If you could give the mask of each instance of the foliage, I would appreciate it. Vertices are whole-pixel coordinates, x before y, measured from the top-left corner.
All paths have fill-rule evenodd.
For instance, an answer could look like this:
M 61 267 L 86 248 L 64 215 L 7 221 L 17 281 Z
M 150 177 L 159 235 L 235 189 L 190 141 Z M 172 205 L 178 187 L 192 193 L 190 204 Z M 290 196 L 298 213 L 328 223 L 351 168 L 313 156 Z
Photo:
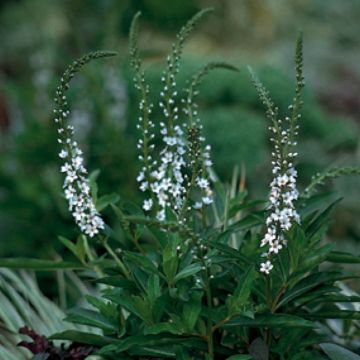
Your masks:
M 171 31 L 162 31 L 175 27 L 200 5 L 195 1 L 185 5 L 180 1 L 173 1 L 170 5 L 160 1 L 102 2 L 85 5 L 70 1 L 23 1 L 5 2 L 1 5 L 1 31 L 3 42 L 1 49 L 1 93 L 0 98 L 4 98 L 10 121 L 1 138 L 0 181 L 0 235 L 5 240 L 0 242 L 0 252 L 3 257 L 16 255 L 49 258 L 56 252 L 64 256 L 62 245 L 57 241 L 58 233 L 73 239 L 77 231 L 67 210 L 65 201 L 58 191 L 61 181 L 58 169 L 56 131 L 50 124 L 52 101 L 57 75 L 66 64 L 90 48 L 116 48 L 121 56 L 102 65 L 95 63 L 86 68 L 74 82 L 68 96 L 74 110 L 70 122 L 80 129 L 77 138 L 92 169 L 102 169 L 98 179 L 100 195 L 115 192 L 124 197 L 140 201 L 142 194 L 136 191 L 135 175 L 137 168 L 134 143 L 137 136 L 136 124 L 138 101 L 132 82 L 133 75 L 124 59 L 127 34 L 133 13 L 141 8 L 147 34 L 139 39 L 144 48 L 143 54 L 146 64 L 153 64 L 147 72 L 147 79 L 153 90 L 151 102 L 157 105 L 162 85 L 160 57 L 173 35 Z M 319 43 L 337 47 L 331 52 L 342 57 L 326 57 L 326 64 L 346 61 L 345 67 L 350 66 L 351 58 L 349 51 L 357 50 L 344 44 L 356 44 L 356 31 L 352 36 L 349 27 L 339 25 L 359 12 L 354 1 L 349 5 L 332 1 L 330 6 L 273 1 L 274 16 L 269 18 L 273 25 L 282 27 L 265 47 L 255 35 L 263 28 L 265 37 L 273 35 L 261 18 L 261 14 L 269 5 L 257 3 L 256 12 L 250 2 L 240 2 L 204 0 L 218 7 L 187 48 L 178 79 L 179 88 L 186 85 L 185 80 L 205 63 L 211 60 L 218 47 L 222 47 L 234 64 L 248 62 L 252 64 L 282 112 L 289 104 L 292 82 L 288 75 L 288 56 L 277 56 L 287 47 L 288 37 L 284 35 L 292 32 L 294 27 L 290 14 L 297 14 L 296 18 L 310 34 L 306 43 L 310 53 L 314 54 L 308 70 L 308 79 L 314 89 L 305 93 L 299 152 L 300 186 L 305 187 L 311 176 L 330 164 L 355 163 L 358 134 L 357 124 L 324 109 L 318 101 L 319 87 L 329 90 L 337 85 L 339 81 L 331 81 L 331 87 L 323 84 L 335 71 L 316 64 L 324 49 L 319 49 Z M 197 99 L 206 137 L 211 145 L 215 171 L 222 180 L 229 181 L 235 165 L 246 170 L 247 189 L 254 196 L 264 196 L 265 182 L 259 180 L 268 176 L 269 167 L 265 120 L 246 71 L 242 71 L 236 76 L 229 72 L 218 71 L 212 73 L 212 79 L 201 86 L 201 92 Z M 356 246 L 359 230 L 356 221 L 359 211 L 356 199 L 346 196 L 336 214 L 342 218 L 339 231 L 330 230 L 329 236 L 337 239 L 339 246 Z M 337 180 L 337 189 L 346 181 L 342 190 L 343 195 L 359 190 L 355 179 Z M 318 30 L 324 25 L 323 17 L 337 23 L 328 33 Z M 351 86 L 345 86 L 341 98 L 349 92 L 356 104 L 356 93 Z M 106 212 L 107 222 L 114 224 L 111 212 Z M 39 219 L 52 226 L 35 226 Z M 339 97 L 334 95 L 328 102 L 335 105 Z M 162 115 L 156 106 L 153 111 L 154 117 Z M 271 49 L 275 49 L 276 68 L 265 64 L 274 64 L 274 54 Z M 317 76 L 316 65 L 321 67 L 321 77 Z M 338 42 L 339 36 L 348 40 Z M 145 40 L 151 36 L 151 44 Z M 315 15 L 310 9 L 314 5 Z
M 80 326 L 72 324 L 65 324 L 63 321 L 65 314 L 64 310 L 44 296 L 40 290 L 33 274 L 23 271 L 19 273 L 6 269 L 0 269 L 0 341 L 0 358 L 5 360 L 25 360 L 29 358 L 29 352 L 21 348 L 16 346 L 24 338 L 17 331 L 24 326 L 30 327 L 40 333 L 49 336 L 55 332 L 63 331 L 66 329 L 96 331 L 86 326 Z M 82 296 L 86 295 L 86 291 L 80 289 L 85 287 L 74 273 L 69 276 L 66 281 L 70 282 L 75 280 L 76 285 L 81 292 Z
M 164 358 L 189 359 L 278 359 L 297 360 L 335 358 L 326 342 L 331 341 L 329 319 L 346 320 L 351 327 L 360 320 L 359 312 L 343 308 L 342 304 L 360 302 L 360 297 L 345 295 L 338 283 L 359 277 L 340 268 L 324 267 L 324 263 L 360 263 L 359 257 L 352 254 L 335 252 L 333 244 L 325 243 L 324 237 L 330 222 L 332 212 L 340 200 L 325 194 L 309 194 L 296 204 L 300 218 L 283 229 L 283 250 L 272 257 L 273 270 L 261 274 L 258 269 L 262 260 L 261 242 L 267 213 L 269 209 L 268 201 L 249 199 L 243 180 L 235 176 L 232 185 L 224 185 L 215 180 L 211 170 L 210 153 L 204 142 L 201 124 L 194 101 L 199 80 L 211 69 L 219 66 L 234 70 L 232 66 L 221 63 L 206 66 L 192 77 L 181 101 L 176 81 L 184 42 L 204 12 L 200 12 L 182 28 L 169 56 L 163 76 L 163 90 L 160 105 L 164 125 L 156 125 L 150 120 L 152 105 L 148 98 L 149 90 L 136 42 L 137 15 L 132 25 L 130 53 L 135 74 L 135 86 L 140 92 L 140 164 L 139 182 L 149 197 L 143 205 L 144 213 L 139 205 L 122 201 L 114 195 L 93 199 L 97 210 L 112 210 L 117 220 L 117 227 L 106 225 L 104 231 L 92 240 L 82 235 L 74 242 L 63 238 L 62 243 L 77 257 L 76 265 L 67 262 L 68 267 L 79 267 L 95 278 L 96 282 L 103 285 L 101 296 L 86 296 L 89 307 L 72 310 L 65 319 L 71 323 L 89 326 L 101 331 L 101 336 L 90 331 L 68 330 L 51 335 L 51 340 L 67 340 L 93 346 L 103 359 Z M 295 147 L 292 135 L 295 135 L 301 101 L 302 75 L 302 49 L 299 41 L 296 59 L 297 85 L 288 129 L 280 132 L 280 116 L 266 88 L 256 79 L 256 87 L 262 100 L 267 106 L 267 113 L 278 136 L 274 149 L 282 154 L 281 160 L 289 161 L 288 138 Z M 11 264 L 18 267 L 36 267 L 36 260 L 26 259 Z M 160 141 L 151 148 L 154 130 L 161 130 L 165 144 Z M 167 167 L 157 170 L 157 166 L 168 153 L 171 160 L 166 162 Z M 96 181 L 89 177 L 90 194 L 96 194 Z M 161 170 L 165 170 L 158 180 L 168 177 L 167 184 L 155 182 Z M 179 183 L 182 187 L 180 194 L 169 194 Z M 55 268 L 57 263 L 40 263 L 43 268 Z M 353 347 L 356 339 L 348 339 L 347 347 Z M 337 349 L 340 358 L 350 352 Z M 175 162 L 180 162 L 180 176 L 176 171 Z M 3 260 L 3 265 L 9 264 L 9 260 Z M 184 156 L 181 162 L 177 153 Z M 181 117 L 179 109 L 185 110 Z

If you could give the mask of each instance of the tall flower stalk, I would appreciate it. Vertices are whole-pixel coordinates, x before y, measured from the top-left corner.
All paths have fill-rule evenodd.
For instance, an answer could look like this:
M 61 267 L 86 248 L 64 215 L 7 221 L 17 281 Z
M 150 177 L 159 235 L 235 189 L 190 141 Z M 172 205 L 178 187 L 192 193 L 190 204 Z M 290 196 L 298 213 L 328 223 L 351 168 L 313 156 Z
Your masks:
M 261 242 L 260 246 L 267 249 L 262 255 L 267 259 L 260 265 L 260 271 L 268 275 L 273 268 L 272 257 L 277 254 L 287 245 L 287 234 L 294 222 L 299 223 L 300 219 L 299 215 L 295 207 L 295 203 L 299 196 L 296 183 L 297 179 L 297 172 L 294 165 L 294 161 L 298 155 L 296 151 L 298 130 L 299 128 L 298 121 L 301 116 L 299 113 L 302 105 L 301 92 L 304 85 L 302 47 L 302 35 L 300 34 L 298 38 L 296 49 L 296 84 L 295 95 L 292 103 L 289 107 L 290 115 L 285 117 L 285 120 L 279 119 L 278 111 L 270 97 L 268 92 L 250 69 L 255 87 L 261 100 L 266 107 L 266 113 L 268 118 L 271 122 L 269 129 L 272 133 L 271 142 L 273 143 L 272 162 L 272 167 L 273 179 L 270 185 L 269 205 L 268 207 L 269 213 L 266 219 L 266 232 Z
M 54 110 L 55 116 L 54 121 L 57 126 L 58 136 L 58 141 L 61 146 L 61 150 L 59 156 L 64 162 L 61 168 L 61 172 L 65 174 L 65 177 L 63 186 L 65 197 L 68 201 L 69 209 L 73 216 L 76 223 L 84 234 L 93 237 L 102 229 L 104 229 L 104 222 L 96 208 L 90 193 L 89 180 L 87 176 L 87 171 L 84 165 L 84 161 L 83 154 L 74 138 L 74 128 L 66 122 L 70 113 L 65 93 L 69 88 L 69 83 L 76 73 L 86 64 L 94 59 L 111 56 L 117 54 L 113 52 L 101 52 L 99 51 L 90 53 L 75 61 L 69 66 L 62 76 L 60 85 L 57 87 L 55 99 L 56 107 Z
M 234 71 L 239 71 L 235 66 L 222 62 L 211 62 L 202 67 L 199 71 L 194 74 L 192 78 L 189 86 L 186 90 L 186 96 L 183 100 L 183 111 L 187 119 L 187 162 L 189 177 L 187 183 L 187 192 L 183 204 L 182 215 L 192 209 L 200 210 L 209 205 L 213 202 L 213 192 L 211 188 L 210 170 L 212 166 L 212 162 L 210 152 L 211 146 L 206 144 L 206 140 L 203 134 L 203 126 L 198 111 L 198 106 L 196 102 L 196 98 L 199 93 L 199 87 L 204 78 L 214 69 L 224 69 Z M 191 200 L 191 192 L 195 193 Z
M 159 153 L 159 160 L 154 160 L 151 154 L 155 147 L 150 141 L 156 136 L 151 132 L 155 126 L 150 117 L 153 105 L 148 101 L 149 88 L 145 81 L 145 77 L 137 45 L 139 13 L 134 17 L 130 32 L 130 53 L 131 63 L 135 74 L 134 78 L 135 86 L 141 95 L 140 108 L 141 113 L 137 127 L 141 131 L 142 135 L 138 142 L 138 148 L 141 152 L 139 159 L 143 164 L 137 178 L 140 185 L 140 190 L 149 193 L 150 197 L 144 200 L 143 207 L 145 211 L 155 210 L 156 218 L 160 221 L 165 221 L 167 209 L 178 215 L 181 211 L 187 191 L 186 186 L 188 176 L 184 170 L 186 163 L 185 159 L 187 144 L 183 124 L 179 122 L 179 109 L 177 105 L 177 91 L 176 76 L 179 72 L 180 60 L 184 44 L 193 29 L 200 20 L 210 10 L 204 10 L 195 15 L 180 31 L 170 54 L 167 58 L 167 65 L 162 77 L 163 88 L 160 94 L 161 99 L 159 105 L 162 110 L 164 121 L 160 121 L 160 132 L 164 146 Z
M 198 87 L 201 81 L 212 69 L 220 67 L 235 70 L 232 66 L 222 63 L 210 63 L 193 76 L 186 94 L 186 98 L 181 101 L 183 106 L 179 105 L 176 78 L 180 68 L 180 60 L 185 42 L 196 25 L 211 9 L 206 9 L 199 12 L 183 26 L 179 33 L 170 53 L 167 58 L 166 66 L 161 79 L 163 87 L 160 93 L 160 100 L 159 104 L 164 120 L 159 121 L 160 133 L 163 145 L 158 153 L 159 157 L 156 161 L 152 155 L 154 148 L 152 141 L 156 135 L 152 132 L 156 125 L 150 118 L 153 106 L 149 101 L 149 87 L 146 83 L 144 73 L 137 43 L 139 13 L 134 16 L 130 32 L 130 54 L 131 64 L 134 70 L 134 84 L 140 95 L 140 115 L 137 127 L 142 132 L 137 146 L 141 153 L 138 157 L 142 163 L 137 179 L 139 183 L 140 190 L 149 194 L 149 198 L 145 199 L 143 203 L 143 209 L 148 212 L 154 211 L 157 220 L 162 221 L 166 220 L 168 211 L 176 216 L 180 224 L 186 222 L 186 214 L 188 210 L 201 208 L 212 203 L 212 194 L 208 172 L 211 165 L 209 145 L 204 145 L 204 138 L 201 132 L 202 127 L 193 98 L 198 94 Z M 190 203 L 190 192 L 197 187 L 200 191 L 201 196 L 198 202 Z M 184 114 L 186 119 L 181 121 Z M 179 110 L 183 107 L 184 113 Z

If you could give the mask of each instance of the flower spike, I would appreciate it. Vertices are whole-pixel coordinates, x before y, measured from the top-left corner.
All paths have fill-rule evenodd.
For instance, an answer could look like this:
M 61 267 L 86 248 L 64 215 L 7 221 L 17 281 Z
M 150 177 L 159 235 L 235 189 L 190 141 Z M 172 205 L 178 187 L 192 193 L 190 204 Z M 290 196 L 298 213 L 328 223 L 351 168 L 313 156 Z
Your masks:
M 55 122 L 57 126 L 59 136 L 58 141 L 62 148 L 58 156 L 65 161 L 61 168 L 61 172 L 65 173 L 65 178 L 63 187 L 65 196 L 68 202 L 70 210 L 77 224 L 82 232 L 90 237 L 94 237 L 105 225 L 103 220 L 98 212 L 92 199 L 90 193 L 89 181 L 87 177 L 87 171 L 84 165 L 83 154 L 74 138 L 74 130 L 73 126 L 67 124 L 67 120 L 69 113 L 67 101 L 65 93 L 69 88 L 69 83 L 76 73 L 86 64 L 95 59 L 117 55 L 113 52 L 105 52 L 97 51 L 92 52 L 73 62 L 67 69 L 62 76 L 60 85 L 57 87 L 55 99 L 56 107 L 54 111 L 55 115 Z

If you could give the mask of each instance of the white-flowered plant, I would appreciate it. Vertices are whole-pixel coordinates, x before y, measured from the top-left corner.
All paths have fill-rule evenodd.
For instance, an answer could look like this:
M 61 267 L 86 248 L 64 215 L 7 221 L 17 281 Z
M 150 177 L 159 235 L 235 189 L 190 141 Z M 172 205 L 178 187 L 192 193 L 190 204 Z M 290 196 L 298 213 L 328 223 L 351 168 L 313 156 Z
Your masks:
M 68 202 L 69 209 L 81 231 L 87 236 L 92 237 L 98 234 L 101 229 L 104 229 L 104 222 L 97 210 L 90 193 L 89 181 L 84 163 L 83 154 L 74 138 L 74 130 L 73 126 L 68 124 L 69 111 L 65 93 L 69 87 L 69 83 L 75 74 L 84 65 L 93 59 L 115 55 L 113 52 L 93 52 L 72 63 L 65 72 L 61 78 L 61 82 L 56 91 L 55 101 L 57 106 L 54 111 L 55 115 L 55 121 L 59 136 L 58 141 L 61 146 L 61 150 L 59 156 L 64 162 L 61 167 L 61 171 L 65 176 L 63 187 L 65 196 Z
M 143 209 L 148 212 L 153 210 L 158 221 L 166 220 L 168 211 L 175 215 L 180 223 L 185 222 L 188 212 L 193 209 L 198 210 L 212 203 L 213 199 L 209 175 L 209 170 L 212 164 L 210 157 L 210 145 L 204 145 L 205 139 L 201 132 L 202 128 L 194 99 L 198 92 L 198 87 L 204 77 L 211 70 L 217 68 L 236 69 L 232 66 L 222 63 L 212 63 L 207 65 L 194 75 L 184 98 L 179 101 L 176 79 L 180 65 L 180 59 L 184 43 L 197 23 L 209 10 L 204 10 L 195 15 L 180 31 L 171 53 L 167 58 L 167 65 L 161 79 L 163 86 L 160 96 L 159 106 L 163 117 L 158 123 L 162 145 L 157 154 L 157 160 L 153 154 L 154 146 L 151 141 L 155 138 L 154 130 L 155 124 L 150 119 L 153 107 L 149 100 L 149 88 L 146 82 L 137 44 L 139 13 L 134 18 L 130 33 L 130 49 L 131 63 L 135 73 L 134 80 L 136 89 L 140 92 L 141 97 L 139 109 L 141 113 L 137 127 L 143 136 L 139 139 L 137 147 L 141 152 L 139 159 L 143 163 L 137 178 L 141 192 L 149 193 L 149 197 L 143 201 Z
M 301 95 L 301 91 L 304 85 L 304 80 L 302 72 L 303 61 L 302 60 L 302 38 L 300 34 L 297 44 L 296 51 L 296 85 L 295 94 L 292 105 L 289 106 L 290 116 L 286 116 L 284 121 L 279 118 L 278 110 L 270 98 L 269 93 L 252 72 L 252 75 L 254 84 L 261 100 L 267 108 L 267 116 L 271 123 L 269 129 L 272 133 L 271 142 L 273 143 L 272 162 L 272 167 L 273 179 L 270 185 L 269 205 L 268 207 L 269 213 L 266 219 L 266 232 L 261 242 L 261 246 L 267 250 L 262 255 L 268 259 L 261 264 L 260 271 L 268 275 L 273 267 L 271 259 L 274 255 L 278 254 L 287 244 L 287 239 L 286 237 L 294 222 L 299 223 L 300 219 L 299 215 L 295 207 L 295 203 L 299 196 L 297 188 L 297 172 L 295 168 L 294 162 L 297 156 L 296 147 L 297 143 L 296 138 L 299 126 L 298 121 L 301 116 L 299 113 L 302 104 Z

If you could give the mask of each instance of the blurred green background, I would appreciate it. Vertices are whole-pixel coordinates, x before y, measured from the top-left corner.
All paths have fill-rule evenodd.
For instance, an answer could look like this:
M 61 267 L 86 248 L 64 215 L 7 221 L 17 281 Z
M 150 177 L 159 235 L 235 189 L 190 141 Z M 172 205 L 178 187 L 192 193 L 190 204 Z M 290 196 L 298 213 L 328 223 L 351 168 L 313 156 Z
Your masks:
M 192 0 L 82 0 L 1 0 L 0 8 L 0 256 L 52 257 L 63 251 L 57 235 L 76 238 L 77 232 L 61 193 L 62 182 L 57 155 L 59 149 L 52 120 L 52 97 L 61 73 L 71 61 L 89 51 L 100 49 L 116 49 L 120 56 L 90 65 L 75 79 L 70 96 L 72 110 L 71 121 L 75 126 L 78 140 L 86 155 L 88 168 L 101 170 L 98 180 L 100 194 L 115 192 L 130 200 L 140 200 L 134 179 L 139 166 L 136 160 L 136 123 L 138 116 L 137 95 L 131 83 L 132 77 L 127 58 L 127 37 L 131 18 L 138 10 L 142 11 L 140 42 L 155 104 L 160 90 L 160 77 L 165 57 L 180 26 L 199 9 L 213 5 L 215 11 L 204 21 L 186 46 L 179 82 L 180 86 L 198 68 L 208 61 L 225 59 L 242 69 L 238 76 L 220 71 L 212 74 L 202 87 L 199 99 L 206 135 L 212 147 L 216 172 L 223 181 L 230 181 L 235 165 L 246 172 L 246 183 L 251 195 L 265 197 L 270 179 L 269 145 L 266 120 L 247 73 L 246 65 L 251 64 L 270 91 L 281 112 L 285 111 L 293 94 L 294 68 L 293 54 L 297 32 L 301 28 L 304 33 L 305 72 L 307 84 L 301 129 L 299 154 L 300 188 L 304 187 L 315 172 L 336 165 L 359 165 L 360 97 L 360 40 L 359 35 L 360 2 L 356 0 L 293 0 Z M 357 177 L 338 180 L 334 185 L 344 199 L 335 216 L 330 236 L 337 240 L 338 248 L 359 252 L 360 248 L 360 183 Z M 161 117 L 160 112 L 155 112 L 155 119 Z

